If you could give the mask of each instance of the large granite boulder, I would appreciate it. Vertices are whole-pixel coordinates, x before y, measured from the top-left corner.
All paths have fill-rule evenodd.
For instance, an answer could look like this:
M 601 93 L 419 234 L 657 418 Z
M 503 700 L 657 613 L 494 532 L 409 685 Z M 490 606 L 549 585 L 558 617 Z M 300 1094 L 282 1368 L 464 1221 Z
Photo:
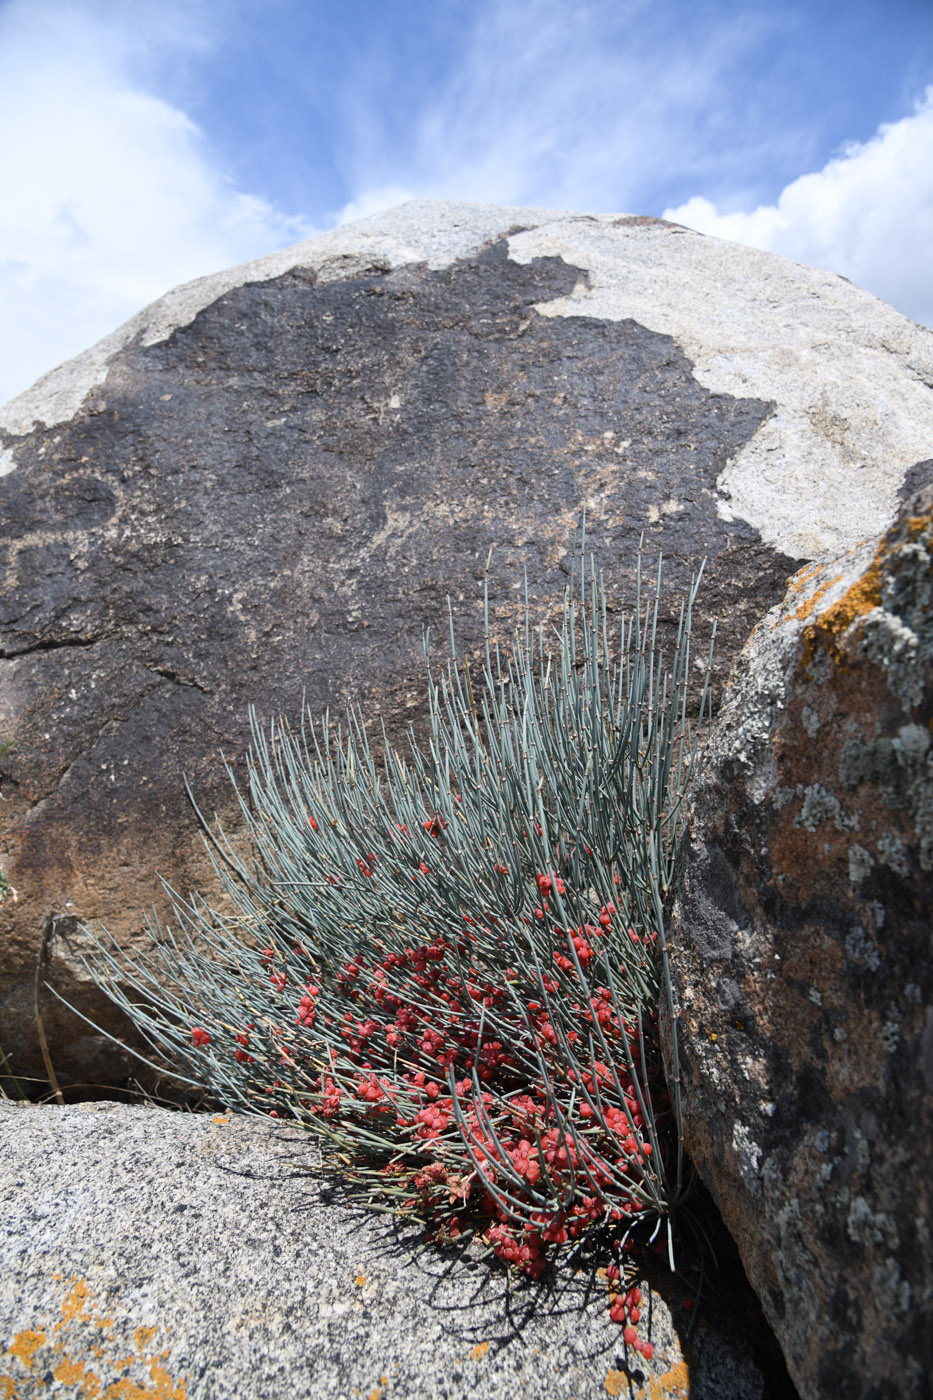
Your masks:
M 245 752 L 249 703 L 267 717 L 359 701 L 397 737 L 421 711 L 422 627 L 446 635 L 446 597 L 452 597 L 461 645 L 469 651 L 480 636 L 482 575 L 489 550 L 496 627 L 511 630 L 527 573 L 533 608 L 545 615 L 560 604 L 568 549 L 582 514 L 619 605 L 630 599 L 639 537 L 664 550 L 674 590 L 707 557 L 701 633 L 718 621 L 718 675 L 725 675 L 754 621 L 781 596 L 793 567 L 886 525 L 903 481 L 933 454 L 933 335 L 837 277 L 650 219 L 424 202 L 372 218 L 171 293 L 76 361 L 55 371 L 0 412 L 0 738 L 14 741 L 2 771 L 0 866 L 13 886 L 0 906 L 0 1046 L 22 1073 L 45 1074 L 36 1031 L 36 997 L 60 1080 L 119 1080 L 130 1064 L 42 989 L 46 980 L 99 1024 L 117 1026 L 82 971 L 83 921 L 100 920 L 125 944 L 134 942 L 163 875 L 182 891 L 211 888 L 211 873 L 181 781 L 186 773 L 203 806 L 235 824 L 234 801 L 217 756 Z
M 909 501 L 889 532 L 795 576 L 785 599 L 755 628 L 716 724 L 680 856 L 671 932 L 675 994 L 681 1011 L 681 1058 L 688 1150 L 717 1201 L 784 1350 L 803 1399 L 923 1400 L 933 1374 L 933 1245 L 930 1234 L 933 1139 L 933 490 Z
M 608 1283 L 590 1267 L 568 1266 L 535 1284 L 521 1283 L 469 1251 L 419 1247 L 418 1231 L 349 1207 L 318 1172 L 312 1139 L 294 1128 L 219 1113 L 209 1116 L 106 1103 L 46 1109 L 0 1101 L 0 1393 L 14 1400 L 86 1400 L 90 1396 L 171 1400 L 429 1400 L 468 1395 L 548 1400 L 557 1395 L 593 1400 L 620 1395 L 639 1400 L 788 1400 L 789 1383 L 750 1290 L 731 1294 L 724 1306 L 709 1290 L 695 1312 L 685 1312 L 683 1286 L 669 1276 L 653 1290 L 644 1278 L 642 1332 L 655 1348 L 649 1362 L 626 1346 L 621 1328 L 608 1319 Z

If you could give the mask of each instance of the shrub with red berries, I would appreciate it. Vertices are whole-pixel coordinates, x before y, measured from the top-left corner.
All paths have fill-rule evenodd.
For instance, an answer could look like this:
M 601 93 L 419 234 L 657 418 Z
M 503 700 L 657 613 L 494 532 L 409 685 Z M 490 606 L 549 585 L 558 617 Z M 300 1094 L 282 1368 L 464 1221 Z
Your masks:
M 655 643 L 660 583 L 613 639 L 600 580 L 582 570 L 553 637 L 528 625 L 505 656 L 487 633 L 484 675 L 476 679 L 454 664 L 429 689 L 430 739 L 377 759 L 356 712 L 341 730 L 305 719 L 299 729 L 253 722 L 254 743 L 242 808 L 255 847 L 254 863 L 244 864 L 218 830 L 211 835 L 234 914 L 219 915 L 199 899 L 175 899 L 176 926 L 169 938 L 155 926 L 152 958 L 135 961 L 102 944 L 94 975 L 136 1022 L 156 1051 L 229 1106 L 291 1119 L 318 1133 L 342 1175 L 401 1212 L 421 1216 L 446 1238 L 473 1235 L 501 1259 L 537 1278 L 551 1253 L 599 1232 L 615 1243 L 616 1261 L 608 1271 L 611 1314 L 635 1345 L 641 1295 L 620 1276 L 626 1243 L 639 1226 L 667 1225 L 684 1189 L 677 1075 L 665 1086 L 658 1041 L 660 1002 L 672 1013 L 662 908 L 697 740 L 686 706 L 693 582 L 668 670 Z

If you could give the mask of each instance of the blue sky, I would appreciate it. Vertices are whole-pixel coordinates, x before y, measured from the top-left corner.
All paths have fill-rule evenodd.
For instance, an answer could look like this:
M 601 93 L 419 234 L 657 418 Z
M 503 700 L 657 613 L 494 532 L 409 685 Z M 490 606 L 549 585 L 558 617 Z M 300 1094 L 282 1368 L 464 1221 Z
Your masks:
M 660 215 L 841 272 L 918 320 L 933 324 L 933 0 L 718 0 L 342 0 L 0 0 L 0 401 L 26 388 L 38 375 L 85 347 L 172 286 L 411 197 L 434 197 Z

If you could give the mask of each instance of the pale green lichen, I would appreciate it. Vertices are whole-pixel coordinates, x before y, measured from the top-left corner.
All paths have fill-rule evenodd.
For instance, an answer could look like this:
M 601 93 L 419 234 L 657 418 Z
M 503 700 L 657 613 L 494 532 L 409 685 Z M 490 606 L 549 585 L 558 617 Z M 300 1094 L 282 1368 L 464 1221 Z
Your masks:
M 890 1054 L 895 1051 L 900 1040 L 901 1024 L 901 1016 L 896 1007 L 889 1007 L 887 1020 L 883 1024 L 879 1031 L 879 1038 L 885 1051 Z
M 839 776 L 844 788 L 853 789 L 865 781 L 880 785 L 884 790 L 882 794 L 890 808 L 894 809 L 902 805 L 902 801 L 895 787 L 898 776 L 898 763 L 892 740 L 881 735 L 868 740 L 858 737 L 847 740 L 840 753 Z
M 820 718 L 816 711 L 810 706 L 804 706 L 801 713 L 801 720 L 806 731 L 811 738 L 815 737 L 820 728 Z
M 933 870 L 933 747 L 929 732 L 924 726 L 911 722 L 902 725 L 895 737 L 876 736 L 868 740 L 856 736 L 843 744 L 839 765 L 840 780 L 846 788 L 853 789 L 863 783 L 874 783 L 887 810 L 905 812 L 916 836 L 920 869 L 926 872 Z M 882 861 L 898 873 L 905 874 L 908 867 L 903 838 L 890 830 L 879 838 L 878 847 Z M 863 868 L 865 857 L 857 857 L 855 867 L 850 852 L 850 873 Z
M 896 1224 L 892 1217 L 883 1212 L 874 1212 L 863 1196 L 857 1196 L 851 1201 L 847 1221 L 847 1233 L 852 1241 L 869 1247 L 884 1244 L 890 1249 L 898 1248 L 899 1240 Z
M 920 640 L 914 631 L 895 615 L 879 607 L 863 619 L 859 653 L 883 671 L 889 688 L 909 709 L 921 704 L 924 692 L 924 683 L 920 668 Z
M 849 957 L 858 962 L 864 962 L 872 971 L 877 970 L 881 960 L 880 950 L 861 925 L 855 925 L 846 938 L 844 946 Z
M 900 1267 L 895 1259 L 889 1258 L 872 1271 L 872 1290 L 878 1309 L 884 1313 L 890 1312 L 901 1316 L 910 1310 L 911 1304 L 911 1288 L 909 1283 L 903 1276 Z
M 900 762 L 906 765 L 912 765 L 924 759 L 931 746 L 931 737 L 928 729 L 916 723 L 910 723 L 901 727 L 896 738 L 892 742 L 892 746 Z
M 760 1148 L 745 1125 L 737 1122 L 733 1126 L 732 1143 L 739 1172 L 750 1194 L 757 1195 L 761 1193 L 761 1171 L 762 1153 Z
M 854 844 L 849 851 L 849 881 L 855 886 L 867 877 L 875 863 L 872 856 L 865 848 L 858 844 Z
M 840 832 L 856 829 L 859 824 L 858 816 L 846 816 L 837 797 L 820 784 L 813 784 L 808 786 L 798 785 L 797 794 L 802 800 L 801 811 L 794 820 L 794 827 L 802 826 L 808 831 L 815 832 L 818 826 L 830 820 Z
M 907 874 L 904 843 L 896 833 L 889 831 L 883 833 L 876 843 L 882 862 L 897 873 L 903 875 Z

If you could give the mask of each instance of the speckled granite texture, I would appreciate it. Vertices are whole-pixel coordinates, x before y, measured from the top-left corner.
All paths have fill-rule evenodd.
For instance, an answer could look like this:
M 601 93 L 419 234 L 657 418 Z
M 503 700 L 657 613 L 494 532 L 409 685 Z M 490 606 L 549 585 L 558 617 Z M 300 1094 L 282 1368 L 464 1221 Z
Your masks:
M 656 1354 L 650 1366 L 625 1348 L 620 1329 L 608 1320 L 605 1284 L 582 1273 L 561 1275 L 550 1286 L 523 1287 L 479 1259 L 431 1250 L 413 1252 L 416 1238 L 387 1219 L 343 1206 L 315 1171 L 311 1140 L 287 1126 L 234 1117 L 186 1114 L 106 1103 L 43 1108 L 0 1101 L 0 1394 L 7 1400 L 108 1396 L 147 1400 L 426 1400 L 465 1396 L 604 1400 L 607 1395 L 702 1400 L 779 1400 L 740 1332 L 700 1316 L 692 1345 L 683 1347 L 667 1304 L 654 1290 L 647 1311 Z M 684 1330 L 677 1286 L 668 1290 L 677 1328 Z

